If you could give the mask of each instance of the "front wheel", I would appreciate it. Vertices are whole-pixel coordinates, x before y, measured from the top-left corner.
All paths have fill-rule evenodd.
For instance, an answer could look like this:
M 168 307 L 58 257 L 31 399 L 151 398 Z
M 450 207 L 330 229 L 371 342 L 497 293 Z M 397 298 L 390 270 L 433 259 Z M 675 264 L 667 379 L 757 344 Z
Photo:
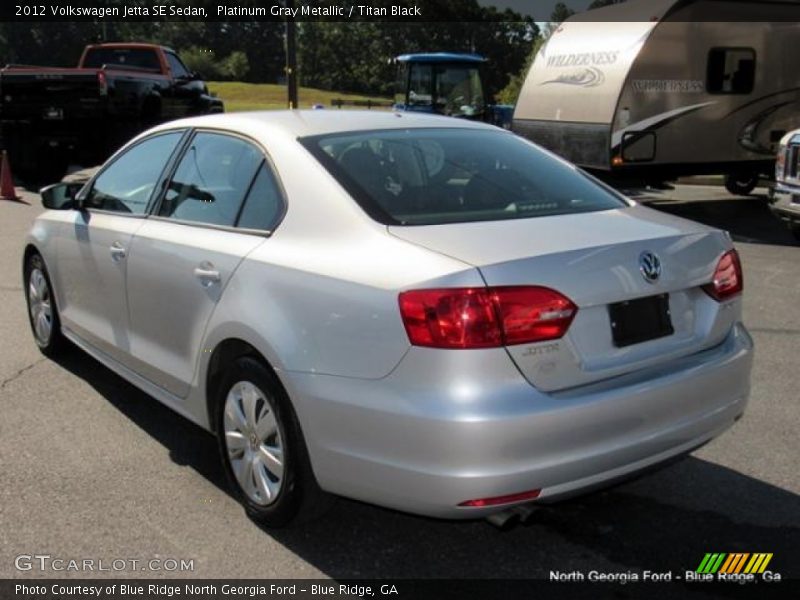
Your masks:
M 47 356 L 54 356 L 62 350 L 66 342 L 61 332 L 59 315 L 52 289 L 52 285 L 42 257 L 37 253 L 32 253 L 25 262 L 24 279 L 29 320 L 35 341 L 41 352 Z
M 294 520 L 308 520 L 322 513 L 331 500 L 318 486 L 312 471 L 301 429 L 286 392 L 273 372 L 254 357 L 242 357 L 233 362 L 219 388 L 216 400 L 217 412 L 216 426 L 219 448 L 228 481 L 251 519 L 266 526 L 280 527 Z
M 759 179 L 759 175 L 755 173 L 732 173 L 725 176 L 725 187 L 727 191 L 734 195 L 748 195 L 754 190 L 758 183 Z

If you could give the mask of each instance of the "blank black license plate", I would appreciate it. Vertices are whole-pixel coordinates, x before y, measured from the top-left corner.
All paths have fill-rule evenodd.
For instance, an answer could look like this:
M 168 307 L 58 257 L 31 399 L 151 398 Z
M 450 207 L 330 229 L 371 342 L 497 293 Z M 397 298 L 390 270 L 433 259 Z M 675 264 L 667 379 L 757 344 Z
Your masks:
M 667 293 L 655 296 L 642 298 L 608 305 L 614 345 L 618 347 L 623 347 L 671 335 L 674 333 L 669 310 L 669 297 Z

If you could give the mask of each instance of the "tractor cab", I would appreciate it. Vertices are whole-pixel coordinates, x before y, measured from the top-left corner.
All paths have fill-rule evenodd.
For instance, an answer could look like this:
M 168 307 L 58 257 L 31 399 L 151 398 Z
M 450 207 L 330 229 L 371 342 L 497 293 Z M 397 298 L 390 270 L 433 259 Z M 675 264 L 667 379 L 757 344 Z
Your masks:
M 486 61 L 483 57 L 473 54 L 447 53 L 428 53 L 404 54 L 393 59 L 397 66 L 397 84 L 395 102 L 395 109 L 409 111 L 434 113 L 476 120 L 485 120 L 487 115 L 487 105 L 485 93 L 480 73 L 480 65 Z

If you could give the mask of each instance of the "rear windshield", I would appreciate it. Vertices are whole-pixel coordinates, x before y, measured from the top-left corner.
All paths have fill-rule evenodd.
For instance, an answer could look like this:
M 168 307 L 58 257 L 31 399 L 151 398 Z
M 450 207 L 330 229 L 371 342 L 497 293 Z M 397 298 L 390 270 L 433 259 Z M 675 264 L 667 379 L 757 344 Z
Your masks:
M 309 137 L 300 140 L 354 198 L 370 216 L 382 223 L 397 225 L 423 225 L 526 218 L 607 210 L 628 206 L 622 199 L 584 174 L 513 134 L 500 130 L 416 128 L 418 129 L 369 131 Z
M 148 71 L 161 72 L 161 67 L 156 53 L 154 49 L 135 48 L 96 48 L 88 51 L 83 64 L 84 68 L 100 68 L 104 65 L 147 70 Z

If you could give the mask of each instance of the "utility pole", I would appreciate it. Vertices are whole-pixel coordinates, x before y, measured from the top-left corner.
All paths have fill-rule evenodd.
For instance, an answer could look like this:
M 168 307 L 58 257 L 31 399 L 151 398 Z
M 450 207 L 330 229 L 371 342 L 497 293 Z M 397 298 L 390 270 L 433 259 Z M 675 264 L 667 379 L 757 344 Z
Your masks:
M 290 109 L 298 108 L 297 66 L 296 51 L 296 23 L 293 16 L 287 16 L 286 25 L 286 64 L 285 68 L 287 85 L 288 107 Z M 294 0 L 285 0 L 287 11 L 289 14 L 293 14 L 294 4 Z

